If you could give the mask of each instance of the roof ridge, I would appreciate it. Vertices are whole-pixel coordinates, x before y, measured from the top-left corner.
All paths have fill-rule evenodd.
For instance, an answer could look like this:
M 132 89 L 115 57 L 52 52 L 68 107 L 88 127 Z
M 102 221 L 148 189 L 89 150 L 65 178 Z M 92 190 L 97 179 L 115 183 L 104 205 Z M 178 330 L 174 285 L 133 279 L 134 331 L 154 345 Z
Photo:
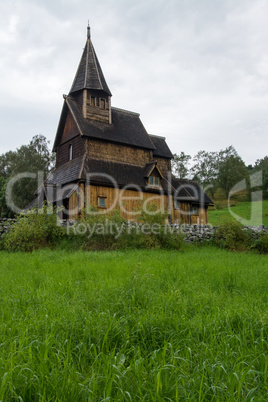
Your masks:
M 131 164 L 121 161 L 115 161 L 102 159 L 94 158 L 90 158 L 87 154 L 85 159 L 88 159 L 92 161 L 100 161 L 104 163 L 115 164 L 126 165 L 131 166 L 137 168 L 144 169 L 144 166 L 139 165 L 135 165 Z
M 166 137 L 161 136 L 152 134 L 147 134 L 151 137 L 160 138 L 166 140 Z
M 84 168 L 85 160 L 87 156 L 86 152 L 83 156 L 81 164 L 81 167 L 79 173 L 79 179 L 81 179 L 83 170 Z
M 104 90 L 103 85 L 100 78 L 99 70 L 97 65 L 95 52 L 93 45 L 90 39 L 89 40 L 91 45 L 93 58 L 95 66 L 95 67 L 97 74 L 100 86 L 102 90 Z
M 89 52 L 88 47 L 89 43 L 89 39 L 88 38 L 86 45 L 86 60 L 85 73 L 84 84 L 84 88 L 86 88 L 86 84 L 88 69 L 88 58 Z
M 140 116 L 140 114 L 136 112 L 131 111 L 124 109 L 119 108 L 112 106 L 111 110 L 112 109 L 113 110 L 122 112 L 128 114 Z
M 146 163 L 145 167 L 146 166 L 148 165 L 155 164 L 153 165 L 157 164 L 157 161 L 153 161 Z

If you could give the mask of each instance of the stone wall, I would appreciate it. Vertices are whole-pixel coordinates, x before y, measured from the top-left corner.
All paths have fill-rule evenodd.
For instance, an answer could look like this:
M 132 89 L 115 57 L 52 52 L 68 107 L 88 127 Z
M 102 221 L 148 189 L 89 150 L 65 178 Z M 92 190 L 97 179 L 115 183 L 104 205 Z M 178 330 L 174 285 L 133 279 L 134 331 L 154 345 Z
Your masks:
M 185 235 L 185 242 L 200 242 L 207 241 L 211 240 L 214 236 L 218 226 L 203 225 L 199 225 L 195 224 L 194 225 L 186 224 L 173 224 L 169 226 L 175 231 L 179 232 Z M 254 240 L 259 238 L 261 234 L 268 233 L 268 228 L 263 225 L 253 227 L 245 226 L 243 230 L 250 230 L 253 241 Z M 12 225 L 18 220 L 7 218 L 0 218 L 0 238 L 6 233 L 7 233 L 11 225 Z M 125 223 L 126 227 L 142 227 L 142 224 L 134 222 Z M 67 222 L 62 220 L 62 225 L 66 226 Z
M 186 224 L 171 224 L 170 227 L 176 232 L 181 233 L 185 235 L 185 241 L 190 243 L 195 242 L 202 242 L 211 240 L 214 236 L 218 226 L 192 224 L 194 225 Z M 250 230 L 251 235 L 253 240 L 257 239 L 263 234 L 268 233 L 268 227 L 265 227 L 262 225 L 254 227 L 245 226 L 242 230 Z M 129 222 L 125 225 L 128 227 L 140 227 L 142 231 L 142 224 L 135 222 Z
M 0 239 L 3 235 L 3 234 L 7 233 L 11 225 L 15 223 L 16 221 L 16 219 L 5 218 L 1 218 L 0 216 Z
M 186 224 L 182 225 L 174 224 L 170 226 L 172 226 L 178 231 L 186 235 L 185 240 L 187 242 L 192 242 L 199 241 L 197 242 L 207 241 L 213 238 L 217 229 L 217 226 L 203 225 L 188 225 Z M 249 230 L 251 233 L 252 239 L 258 239 L 262 233 L 263 234 L 268 233 L 268 227 L 264 227 L 264 224 L 259 226 L 245 226 L 242 230 Z
M 185 234 L 185 241 L 188 242 L 193 242 L 197 241 L 200 242 L 207 241 L 213 238 L 217 227 L 215 227 L 208 225 L 201 225 L 193 224 L 195 225 L 185 224 L 181 225 L 177 224 L 174 224 L 170 226 L 172 226 L 178 231 L 181 233 Z

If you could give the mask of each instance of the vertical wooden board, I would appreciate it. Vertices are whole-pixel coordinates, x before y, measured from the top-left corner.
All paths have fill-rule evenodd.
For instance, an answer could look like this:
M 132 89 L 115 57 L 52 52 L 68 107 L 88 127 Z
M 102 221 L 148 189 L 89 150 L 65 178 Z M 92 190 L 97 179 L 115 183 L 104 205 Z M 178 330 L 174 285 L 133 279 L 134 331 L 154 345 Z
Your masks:
M 109 209 L 113 210 L 119 207 L 122 217 L 129 220 L 137 220 L 143 207 L 147 207 L 145 206 L 155 204 L 160 211 L 168 213 L 168 198 L 166 195 L 162 195 L 151 193 L 140 193 L 136 191 L 132 190 L 116 190 L 113 188 L 104 187 L 100 186 L 90 186 L 92 185 L 86 187 L 86 203 L 88 207 L 92 206 L 100 211 L 103 209 L 98 207 L 98 197 L 107 197 L 107 209 L 102 211 L 103 213 L 108 212 Z
M 76 220 L 78 217 L 78 208 L 79 210 L 78 202 L 79 198 L 77 192 L 74 192 L 71 196 L 69 200 L 69 219 L 72 220 Z

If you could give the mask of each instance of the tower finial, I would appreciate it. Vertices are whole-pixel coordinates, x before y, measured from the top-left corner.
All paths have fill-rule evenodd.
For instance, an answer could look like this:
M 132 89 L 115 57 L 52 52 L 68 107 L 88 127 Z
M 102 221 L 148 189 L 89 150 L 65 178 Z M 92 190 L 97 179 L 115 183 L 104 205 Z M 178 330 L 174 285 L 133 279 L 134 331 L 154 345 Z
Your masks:
M 87 33 L 87 37 L 89 40 L 91 36 L 90 31 L 89 21 L 88 20 Z

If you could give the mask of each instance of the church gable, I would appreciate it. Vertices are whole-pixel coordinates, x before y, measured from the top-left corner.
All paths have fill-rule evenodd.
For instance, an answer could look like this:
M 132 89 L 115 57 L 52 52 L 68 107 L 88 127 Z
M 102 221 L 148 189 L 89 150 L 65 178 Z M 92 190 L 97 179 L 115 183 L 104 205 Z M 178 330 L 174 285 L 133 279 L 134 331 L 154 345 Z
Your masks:
M 147 186 L 150 188 L 156 188 L 160 189 L 162 187 L 161 184 L 161 180 L 164 178 L 160 170 L 157 165 L 157 162 L 153 161 L 155 162 L 148 163 L 145 168 L 145 177 L 147 182 Z

